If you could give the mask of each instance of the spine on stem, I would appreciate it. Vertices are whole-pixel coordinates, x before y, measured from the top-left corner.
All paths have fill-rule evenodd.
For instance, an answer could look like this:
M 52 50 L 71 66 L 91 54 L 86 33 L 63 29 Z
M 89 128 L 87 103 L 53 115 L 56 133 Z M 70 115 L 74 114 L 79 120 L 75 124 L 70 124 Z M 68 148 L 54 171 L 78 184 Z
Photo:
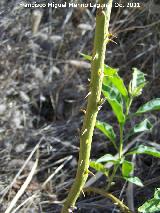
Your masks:
M 108 34 L 108 30 L 109 24 L 112 5 L 112 0 L 100 0 L 99 2 L 101 5 L 105 3 L 109 5 L 105 8 L 101 7 L 97 9 L 96 20 L 96 25 L 94 42 L 94 46 L 91 65 L 91 74 L 90 89 L 88 98 L 88 102 L 83 124 L 80 137 L 80 146 L 78 166 L 76 176 L 73 184 L 70 190 L 67 198 L 62 209 L 61 213 L 68 213 L 72 211 L 79 196 L 83 189 L 88 177 L 88 172 L 90 156 L 92 139 L 94 129 L 99 108 L 100 98 L 101 94 L 103 77 L 105 53 L 106 49 L 106 43 Z

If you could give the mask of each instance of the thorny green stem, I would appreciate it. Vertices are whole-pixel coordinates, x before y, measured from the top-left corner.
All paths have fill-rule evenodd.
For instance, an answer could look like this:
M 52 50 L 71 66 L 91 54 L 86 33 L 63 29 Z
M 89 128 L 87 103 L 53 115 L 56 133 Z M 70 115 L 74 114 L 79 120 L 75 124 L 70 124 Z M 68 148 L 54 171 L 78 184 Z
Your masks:
M 70 190 L 67 198 L 62 209 L 61 213 L 68 213 L 72 211 L 79 196 L 82 191 L 88 177 L 88 172 L 90 155 L 92 139 L 94 129 L 99 108 L 99 104 L 101 94 L 103 77 L 104 73 L 104 63 L 106 47 L 106 37 L 108 34 L 108 30 L 109 24 L 112 5 L 112 0 L 99 0 L 99 4 L 108 3 L 108 6 L 104 8 L 101 7 L 97 9 L 96 20 L 96 26 L 94 42 L 94 48 L 92 57 L 91 68 L 90 94 L 88 97 L 88 102 L 85 116 L 80 137 L 80 148 L 78 166 L 76 176 L 73 184 Z

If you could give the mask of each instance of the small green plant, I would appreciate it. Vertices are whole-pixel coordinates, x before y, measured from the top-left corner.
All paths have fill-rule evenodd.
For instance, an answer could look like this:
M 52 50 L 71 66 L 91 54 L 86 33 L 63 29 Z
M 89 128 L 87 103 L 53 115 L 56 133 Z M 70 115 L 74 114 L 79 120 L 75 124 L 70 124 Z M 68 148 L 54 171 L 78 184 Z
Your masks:
M 131 80 L 127 89 L 124 83 L 122 78 L 118 75 L 118 70 L 110 67 L 104 64 L 104 75 L 102 89 L 103 94 L 105 98 L 111 107 L 114 114 L 116 116 L 119 128 L 119 140 L 117 134 L 115 134 L 114 130 L 111 124 L 97 120 L 96 122 L 96 126 L 109 140 L 119 155 L 118 159 L 114 159 L 116 158 L 110 154 L 106 154 L 95 161 L 90 161 L 90 167 L 97 171 L 101 172 L 106 176 L 108 180 L 108 184 L 106 190 L 109 191 L 113 183 L 115 177 L 118 171 L 120 170 L 121 176 L 124 180 L 132 183 L 142 187 L 143 185 L 142 181 L 137 177 L 134 176 L 134 164 L 129 160 L 133 154 L 145 154 L 159 158 L 160 158 L 160 151 L 156 150 L 154 147 L 150 147 L 142 144 L 124 154 L 123 155 L 123 150 L 125 143 L 129 141 L 130 138 L 136 134 L 146 131 L 152 130 L 152 125 L 148 118 L 146 118 L 134 126 L 128 131 L 128 129 L 126 133 L 125 127 L 128 122 L 134 117 L 139 116 L 152 111 L 156 110 L 160 110 L 160 98 L 157 98 L 150 101 L 141 106 L 136 112 L 132 113 L 130 112 L 131 106 L 135 98 L 141 95 L 144 87 L 147 83 L 145 76 L 145 74 L 136 68 L 133 68 L 133 76 Z M 110 161 L 113 165 L 113 169 L 108 171 L 104 165 Z M 85 59 L 90 60 L 90 56 L 83 54 L 82 55 Z M 144 207 L 149 205 L 153 200 L 151 202 L 147 202 L 140 209 Z M 105 101 L 101 100 L 102 104 Z
M 160 188 L 157 188 L 155 191 L 154 196 L 153 198 L 145 202 L 142 206 L 138 208 L 138 212 L 147 213 L 153 213 L 160 212 Z
M 90 161 L 90 167 L 94 168 L 95 170 L 100 171 L 108 177 L 108 183 L 107 190 L 109 190 L 111 186 L 118 169 L 121 171 L 121 177 L 125 180 L 133 183 L 139 186 L 143 186 L 142 181 L 137 177 L 133 176 L 134 172 L 134 164 L 129 160 L 133 154 L 145 154 L 160 158 L 160 152 L 153 147 L 149 147 L 145 145 L 140 145 L 127 153 L 123 154 L 123 149 L 125 141 L 128 141 L 132 135 L 145 131 L 148 131 L 152 129 L 152 125 L 148 118 L 144 119 L 133 127 L 127 132 L 125 130 L 125 126 L 127 122 L 135 116 L 138 116 L 151 111 L 160 109 L 160 98 L 155 99 L 150 101 L 146 103 L 138 109 L 135 113 L 131 113 L 130 110 L 132 103 L 136 97 L 140 96 L 144 87 L 147 83 L 145 78 L 145 74 L 136 68 L 133 68 L 133 78 L 129 84 L 128 91 L 124 84 L 123 80 L 118 74 L 118 70 L 117 70 L 105 65 L 104 68 L 104 74 L 102 90 L 104 96 L 110 105 L 115 116 L 116 116 L 119 128 L 119 143 L 117 143 L 117 136 L 114 131 L 112 126 L 106 122 L 102 122 L 97 120 L 96 126 L 110 141 L 119 154 L 119 158 L 115 159 L 111 154 L 106 154 L 95 161 Z M 103 164 L 108 162 L 112 162 L 113 166 L 113 170 L 108 172 Z

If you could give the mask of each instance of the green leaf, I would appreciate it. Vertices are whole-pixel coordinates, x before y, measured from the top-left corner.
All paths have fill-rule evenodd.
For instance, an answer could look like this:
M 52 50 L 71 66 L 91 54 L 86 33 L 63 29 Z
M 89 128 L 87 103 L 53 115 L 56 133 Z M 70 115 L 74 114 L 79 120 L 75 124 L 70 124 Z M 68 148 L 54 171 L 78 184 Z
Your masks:
M 92 60 L 92 56 L 84 54 L 85 53 L 80 53 L 81 56 L 86 60 L 92 61 L 90 60 Z
M 123 178 L 129 182 L 133 183 L 138 186 L 143 187 L 143 184 L 141 180 L 137 177 L 125 177 Z
M 126 88 L 122 79 L 122 78 L 119 77 L 118 74 L 114 74 L 116 75 L 112 75 L 114 76 L 110 78 L 110 80 L 113 84 L 124 97 L 128 97 L 128 92 Z
M 104 64 L 104 76 L 112 76 L 118 72 L 118 69 L 116 69 Z M 81 56 L 86 60 L 92 61 L 92 56 L 84 54 L 85 53 L 80 53 Z
M 137 146 L 139 147 L 137 148 L 132 151 L 128 153 L 127 154 L 127 155 L 140 154 L 145 154 L 159 158 L 160 158 L 160 151 L 156 150 L 154 147 L 150 147 L 142 145 L 139 145 L 141 146 Z
M 147 213 L 153 213 L 160 212 L 160 200 L 158 199 L 154 199 L 154 198 L 150 200 L 145 202 L 142 206 L 138 208 L 138 212 Z
M 148 119 L 145 119 L 145 120 L 134 126 L 133 131 L 135 133 L 137 133 L 145 131 L 151 130 L 153 126 Z
M 141 95 L 143 87 L 147 84 L 145 83 L 147 83 L 145 78 L 145 74 L 136 68 L 133 68 L 133 76 L 131 81 L 129 85 L 129 93 L 130 93 L 132 97 L 136 97 L 140 95 Z
M 110 97 L 108 98 L 110 99 L 115 99 L 122 105 L 123 105 L 123 101 L 122 96 L 118 90 L 114 86 L 111 82 L 107 80 L 107 77 L 103 79 L 102 91 L 103 93 L 105 92 L 107 93 L 107 97 L 106 98 Z
M 155 197 L 147 201 L 141 206 L 138 208 L 138 212 L 146 213 L 150 213 L 159 212 L 160 210 L 160 188 L 159 188 L 155 191 L 154 196 Z
M 133 97 L 137 97 L 137 96 L 141 95 L 144 87 L 147 83 L 145 83 L 147 82 L 143 83 L 135 89 L 132 95 Z
M 142 106 L 140 107 L 136 113 L 136 114 L 140 114 L 156 110 L 160 110 L 160 98 L 156 98 L 158 99 L 154 99 L 146 103 Z
M 108 100 L 108 101 L 110 104 L 113 110 L 113 111 L 117 118 L 119 123 L 122 124 L 126 123 L 125 122 L 125 114 L 124 116 L 122 105 L 121 105 L 116 101 L 118 100 Z
M 126 136 L 125 140 L 137 133 L 143 132 L 146 131 L 150 131 L 151 130 L 153 126 L 148 119 L 143 120 L 145 121 L 140 122 L 140 123 L 135 125 L 129 132 Z
M 123 80 L 119 77 L 117 73 L 112 76 L 105 76 L 103 79 L 102 91 L 105 97 L 111 106 L 114 113 L 118 120 L 118 122 L 123 124 L 125 121 L 125 116 L 123 112 L 123 103 L 122 94 L 125 98 L 128 97 L 128 93 L 124 85 Z
M 111 87 L 109 86 L 103 85 L 103 90 L 102 90 L 105 97 L 111 106 L 114 113 L 117 118 L 118 122 L 123 124 L 125 121 L 125 116 L 123 112 L 123 104 L 121 94 L 117 93 L 117 92 L 116 88 Z
M 104 85 L 110 85 L 111 82 L 116 88 L 124 97 L 128 97 L 128 92 L 124 84 L 123 79 L 119 76 L 117 72 L 113 73 L 111 73 L 113 74 L 105 78 L 104 76 L 105 80 L 103 82 Z
M 119 77 L 117 73 L 116 75 L 115 75 L 111 78 L 110 79 L 113 84 L 119 91 L 124 97 L 128 97 L 128 92 L 126 88 L 122 79 L 122 78 Z
M 108 137 L 113 143 L 115 141 L 116 137 L 116 135 L 115 134 L 112 126 L 105 122 L 96 121 L 96 128 L 97 128 L 107 136 L 105 137 Z
M 90 162 L 90 167 L 94 169 L 99 172 L 103 173 L 104 175 L 108 176 L 108 172 L 104 165 L 100 163 L 93 161 Z
M 115 74 L 117 74 L 118 70 L 109 66 L 104 64 L 104 76 L 110 76 L 110 77 L 114 75 Z
M 125 177 L 129 177 L 133 171 L 134 169 L 134 167 L 133 163 L 128 161 L 124 160 L 122 166 L 122 175 Z
M 159 199 L 160 201 L 160 188 L 157 188 L 157 189 L 154 194 L 154 198 L 157 199 Z
M 117 163 L 119 164 L 119 159 L 115 159 L 115 157 L 110 154 L 106 154 L 95 161 L 98 163 L 102 163 L 103 162 L 104 163 L 109 162 L 113 162 L 114 164 Z

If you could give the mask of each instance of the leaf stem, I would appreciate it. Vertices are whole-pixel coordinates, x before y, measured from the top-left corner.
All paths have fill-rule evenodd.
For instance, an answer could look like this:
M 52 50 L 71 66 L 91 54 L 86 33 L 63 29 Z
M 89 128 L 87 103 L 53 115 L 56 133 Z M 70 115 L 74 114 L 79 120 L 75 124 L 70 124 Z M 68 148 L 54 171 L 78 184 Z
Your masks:
M 126 117 L 129 115 L 130 108 L 132 104 L 133 98 L 134 97 L 129 97 L 129 100 L 126 107 L 126 115 L 125 113 Z
M 109 181 L 107 187 L 107 191 L 109 191 L 111 186 L 116 173 L 119 166 L 118 165 L 114 165 L 112 173 L 110 177 L 109 176 Z
M 118 150 L 118 148 L 115 142 L 116 141 L 111 140 L 111 141 L 113 145 L 116 150 L 117 152 Z
M 120 124 L 119 126 L 120 132 L 120 140 L 119 153 L 119 159 L 121 159 L 123 155 L 123 134 L 124 128 L 124 124 Z

